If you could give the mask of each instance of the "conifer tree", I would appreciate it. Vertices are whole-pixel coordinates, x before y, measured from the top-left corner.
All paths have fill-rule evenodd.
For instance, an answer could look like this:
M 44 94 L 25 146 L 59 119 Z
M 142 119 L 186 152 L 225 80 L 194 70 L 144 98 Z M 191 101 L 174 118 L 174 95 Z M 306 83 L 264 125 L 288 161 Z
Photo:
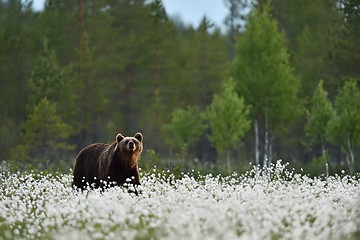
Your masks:
M 173 62 L 171 61 L 173 45 L 176 32 L 172 23 L 168 18 L 166 11 L 161 0 L 154 0 L 149 5 L 149 17 L 148 15 L 149 25 L 145 37 L 145 41 L 147 45 L 147 52 L 149 57 L 147 60 L 148 74 L 147 78 L 148 80 L 146 84 L 151 92 L 149 93 L 147 101 L 148 107 L 143 110 L 142 121 L 140 124 L 144 127 L 147 134 L 164 136 L 162 127 L 165 123 L 167 116 L 166 112 L 167 104 L 164 104 L 165 101 L 170 103 L 170 94 L 167 92 L 171 89 L 165 87 L 170 85 L 174 80 L 175 76 L 171 74 L 174 70 Z M 159 151 L 161 147 L 159 142 L 153 142 L 152 147 L 157 151 Z
M 206 127 L 204 123 L 204 115 L 200 108 L 196 106 L 189 106 L 185 109 L 176 108 L 172 113 L 171 122 L 164 127 L 169 131 L 169 136 L 168 140 L 171 146 L 170 151 L 170 162 L 172 158 L 172 151 L 173 147 L 181 149 L 182 154 L 182 160 L 184 165 L 184 169 L 188 171 L 188 164 L 185 158 L 188 148 L 193 145 L 200 140 L 200 138 L 204 133 Z
M 59 159 L 59 154 L 64 150 L 70 150 L 74 147 L 66 143 L 69 136 L 73 133 L 73 129 L 69 125 L 62 121 L 56 109 L 56 103 L 62 103 L 64 108 L 63 113 L 72 108 L 68 106 L 65 106 L 68 100 L 72 98 L 71 94 L 67 92 L 66 93 L 70 78 L 70 68 L 60 68 L 57 62 L 55 51 L 48 48 L 48 38 L 43 39 L 43 48 L 37 59 L 36 65 L 27 80 L 27 84 L 29 91 L 29 97 L 28 110 L 29 114 L 26 120 L 22 125 L 22 130 L 20 143 L 11 150 L 11 156 L 14 160 L 19 161 L 27 165 L 47 167 L 53 162 Z
M 225 65 L 230 58 L 230 54 L 228 54 L 225 44 L 219 30 L 208 17 L 204 16 L 201 21 L 198 27 L 194 33 L 189 46 L 187 46 L 190 52 L 187 61 L 188 66 L 190 70 L 188 77 L 189 84 L 192 84 L 192 93 L 189 97 L 193 103 L 197 103 L 200 107 L 204 108 L 211 102 L 212 96 L 219 88 L 222 79 L 224 74 Z
M 11 151 L 11 157 L 14 161 L 24 163 L 22 164 L 38 167 L 48 167 L 52 164 L 56 164 L 61 158 L 62 151 L 72 150 L 73 146 L 68 144 L 66 141 L 73 131 L 69 125 L 63 122 L 56 112 L 56 104 L 50 103 L 45 96 L 34 108 L 33 112 L 29 116 L 27 120 L 23 125 L 23 131 L 21 135 L 21 143 Z
M 229 15 L 226 16 L 225 23 L 229 28 L 230 41 L 231 47 L 231 58 L 232 60 L 235 56 L 235 50 L 236 38 L 240 35 L 240 31 L 243 30 L 246 22 L 247 14 L 248 13 L 247 9 L 251 8 L 255 1 L 251 0 L 224 0 L 224 2 L 226 6 L 229 10 Z
M 42 52 L 38 56 L 36 65 L 27 80 L 27 84 L 30 92 L 28 107 L 31 112 L 34 107 L 38 105 L 41 100 L 46 97 L 49 101 L 54 102 L 58 101 L 60 93 L 65 83 L 64 79 L 65 75 L 65 71 L 60 68 L 58 64 L 56 59 L 56 55 L 54 50 L 49 49 L 48 44 L 48 40 L 46 37 L 43 41 L 43 48 Z

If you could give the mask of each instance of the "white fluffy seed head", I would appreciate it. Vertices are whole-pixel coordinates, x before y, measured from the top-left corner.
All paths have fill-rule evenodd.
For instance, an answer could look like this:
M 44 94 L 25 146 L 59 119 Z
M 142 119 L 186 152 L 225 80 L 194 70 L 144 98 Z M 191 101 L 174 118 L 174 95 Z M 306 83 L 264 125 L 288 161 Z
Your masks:
M 360 180 L 344 176 L 337 176 L 326 178 L 312 178 L 289 170 L 281 162 L 273 165 L 266 173 L 255 169 L 243 174 L 234 174 L 230 176 L 208 175 L 196 177 L 183 174 L 180 179 L 166 172 L 162 172 L 157 169 L 150 173 L 142 173 L 142 185 L 136 189 L 141 195 L 129 194 L 126 189 L 118 187 L 100 190 L 89 189 L 81 192 L 68 187 L 71 180 L 71 173 L 57 176 L 40 174 L 36 176 L 32 174 L 22 175 L 13 174 L 4 179 L 0 184 L 0 219 L 4 219 L 2 225 L 6 226 L 8 238 L 43 238 L 50 237 L 56 239 L 95 238 L 114 239 L 147 236 L 155 238 L 172 238 L 205 239 L 212 237 L 219 239 L 227 238 L 234 239 L 269 239 L 273 237 L 288 239 L 298 239 L 299 237 L 307 239 L 335 239 L 350 238 L 360 224 L 359 195 Z

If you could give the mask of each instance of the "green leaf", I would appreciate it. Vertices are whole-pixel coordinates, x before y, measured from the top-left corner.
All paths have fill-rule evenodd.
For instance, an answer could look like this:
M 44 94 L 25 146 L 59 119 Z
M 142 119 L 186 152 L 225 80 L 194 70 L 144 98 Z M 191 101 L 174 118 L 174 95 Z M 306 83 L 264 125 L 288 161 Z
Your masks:
M 211 133 L 208 137 L 210 141 L 217 150 L 222 153 L 229 149 L 234 149 L 240 142 L 245 133 L 249 130 L 250 127 L 249 112 L 251 108 L 245 105 L 243 98 L 239 98 L 235 90 L 235 84 L 231 78 L 223 83 L 221 93 L 218 95 L 214 95 L 212 103 L 208 107 L 206 113 L 206 118 L 209 123 Z

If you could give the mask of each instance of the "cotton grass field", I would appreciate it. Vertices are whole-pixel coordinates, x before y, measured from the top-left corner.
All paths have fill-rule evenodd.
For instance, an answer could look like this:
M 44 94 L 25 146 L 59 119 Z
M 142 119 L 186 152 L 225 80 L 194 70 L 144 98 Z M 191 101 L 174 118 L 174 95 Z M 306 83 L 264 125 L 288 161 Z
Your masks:
M 334 176 L 326 178 L 311 178 L 288 171 L 285 166 L 279 162 L 269 170 L 257 172 L 253 170 L 241 175 L 234 174 L 226 177 L 209 175 L 193 177 L 185 174 L 179 179 L 168 173 L 154 171 L 142 175 L 142 194 L 136 196 L 121 188 L 112 188 L 103 192 L 96 190 L 77 192 L 70 187 L 72 174 L 57 175 L 28 173 L 24 174 L 10 174 L 3 171 L 0 176 L 0 239 L 172 239 L 360 239 L 360 181 L 348 176 Z

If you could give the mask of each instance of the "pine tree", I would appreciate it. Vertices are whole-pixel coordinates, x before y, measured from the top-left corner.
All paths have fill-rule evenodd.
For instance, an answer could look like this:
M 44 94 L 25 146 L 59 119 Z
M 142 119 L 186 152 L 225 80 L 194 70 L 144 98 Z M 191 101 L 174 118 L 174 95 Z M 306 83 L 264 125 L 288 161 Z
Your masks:
M 222 92 L 218 95 L 214 95 L 212 102 L 207 108 L 206 113 L 206 118 L 209 123 L 209 127 L 212 133 L 208 137 L 210 141 L 219 152 L 222 153 L 226 152 L 227 169 L 230 174 L 231 170 L 230 152 L 238 146 L 242 138 L 249 128 L 251 123 L 249 119 L 249 107 L 245 105 L 243 98 L 239 98 L 235 90 L 235 83 L 231 78 L 222 84 Z
M 72 64 L 64 67 L 60 67 L 57 60 L 57 55 L 54 49 L 49 47 L 49 42 L 48 38 L 43 38 L 43 46 L 35 62 L 35 65 L 30 74 L 27 80 L 28 94 L 29 94 L 27 106 L 27 112 L 30 114 L 43 98 L 47 98 L 52 103 L 56 103 L 57 105 L 58 113 L 62 118 L 67 120 L 69 124 L 76 124 L 75 116 L 76 110 L 74 102 L 77 96 L 74 93 L 74 81 Z
M 20 136 L 18 133 L 22 121 L 26 118 L 27 110 L 27 86 L 26 81 L 28 74 L 34 63 L 34 56 L 36 56 L 41 39 L 37 25 L 37 16 L 31 9 L 31 1 L 10 0 L 0 1 L 0 113 L 0 159 L 6 159 L 9 155 L 9 150 L 18 143 Z
M 71 127 L 60 119 L 56 112 L 56 105 L 48 101 L 45 96 L 34 108 L 33 112 L 29 116 L 27 121 L 23 125 L 23 131 L 21 135 L 21 143 L 11 151 L 11 158 L 26 165 L 41 167 L 48 167 L 53 164 L 56 164 L 61 158 L 62 151 L 72 150 L 74 147 L 66 142 L 67 138 L 71 135 L 73 131 Z
M 287 27 L 286 31 L 292 31 L 293 35 L 291 40 L 294 52 L 293 57 L 294 66 L 298 74 L 300 74 L 302 79 L 302 84 L 301 95 L 310 99 L 311 95 L 315 90 L 318 79 L 323 79 L 324 85 L 328 90 L 330 100 L 334 100 L 335 91 L 338 86 L 339 82 L 337 77 L 338 73 L 338 69 L 334 55 L 334 46 L 337 45 L 337 37 L 338 33 L 336 33 L 338 27 L 340 16 L 336 6 L 339 1 L 329 0 L 321 0 L 317 1 L 297 1 L 299 8 L 293 7 L 293 11 L 296 15 L 294 18 L 300 22 L 297 25 L 294 29 L 286 23 L 283 24 Z
M 230 58 L 226 47 L 226 43 L 220 33 L 219 29 L 214 28 L 214 24 L 205 16 L 204 16 L 195 32 L 194 32 L 188 47 L 189 55 L 187 61 L 189 72 L 187 78 L 188 82 L 192 86 L 190 98 L 193 104 L 195 103 L 204 109 L 211 101 L 212 97 L 219 87 L 224 73 L 225 65 Z
M 204 133 L 206 127 L 204 123 L 204 115 L 200 108 L 195 106 L 189 106 L 185 109 L 178 108 L 173 111 L 170 123 L 165 126 L 169 133 L 168 141 L 171 145 L 170 150 L 170 169 L 171 167 L 173 147 L 181 149 L 181 153 L 183 164 L 185 171 L 188 170 L 188 163 L 185 158 L 188 148 L 192 146 L 200 140 L 200 138 Z
M 346 79 L 347 78 L 351 78 L 358 79 L 360 74 L 360 32 L 360 4 L 359 0 L 342 0 L 340 4 L 337 3 L 340 9 L 341 17 L 341 22 L 337 26 L 337 31 L 334 35 L 338 38 L 336 43 L 335 52 L 337 62 L 337 66 L 340 72 L 339 75 Z M 338 79 L 334 79 L 338 81 Z
M 163 136 L 163 126 L 167 119 L 167 113 L 166 115 L 167 105 L 163 102 L 171 103 L 171 95 L 169 86 L 174 82 L 176 77 L 172 73 L 175 67 L 172 60 L 172 52 L 174 48 L 175 30 L 174 26 L 169 20 L 161 0 L 155 0 L 150 3 L 149 7 L 150 9 L 148 18 L 149 22 L 148 30 L 146 32 L 145 41 L 149 58 L 147 58 L 147 69 L 143 69 L 148 73 L 146 86 L 147 85 L 149 90 L 151 91 L 147 100 L 148 107 L 143 110 L 142 120 L 141 123 L 147 134 L 154 136 L 157 135 Z M 153 142 L 152 146 L 156 151 L 160 151 L 161 147 L 159 142 Z
M 77 51 L 75 51 L 78 44 L 78 33 L 77 16 L 78 6 L 77 8 L 78 1 L 68 0 L 46 0 L 43 12 L 40 12 L 38 18 L 38 30 L 42 37 L 46 36 L 53 47 L 55 52 L 58 54 L 58 62 L 60 66 L 64 66 L 76 61 L 77 57 Z
M 96 131 L 102 139 L 108 139 L 113 136 L 114 132 L 121 130 L 131 133 L 139 130 L 142 111 L 142 106 L 148 106 L 150 97 L 153 93 L 152 86 L 149 84 L 151 79 L 146 60 L 152 57 L 147 51 L 147 45 L 145 39 L 150 24 L 148 20 L 149 10 L 149 6 L 145 4 L 145 0 L 139 0 L 109 1 L 92 1 L 100 5 L 95 9 L 89 9 L 84 12 L 84 19 L 87 32 L 89 36 L 88 47 L 93 57 L 89 66 L 93 73 L 91 80 L 95 86 L 92 90 L 99 102 L 97 110 L 103 110 L 96 114 L 99 119 L 92 121 L 100 127 Z M 103 128 L 106 132 L 100 133 Z M 95 128 L 90 126 L 90 130 Z M 88 1 L 86 1 L 85 8 Z
M 28 108 L 31 112 L 35 106 L 45 97 L 51 102 L 55 102 L 59 100 L 59 96 L 65 84 L 65 71 L 60 68 L 57 62 L 56 55 L 54 50 L 50 50 L 48 46 L 48 40 L 46 37 L 43 41 L 43 48 L 42 52 L 38 56 L 36 65 L 27 80 L 27 83 L 29 90 L 30 95 L 29 98 Z
M 78 122 L 77 120 L 75 123 L 78 129 L 79 144 L 87 144 L 99 140 L 99 133 L 101 130 L 99 129 L 100 115 L 105 113 L 106 104 L 108 100 L 104 94 L 105 93 L 103 88 L 102 81 L 100 81 L 94 77 L 97 69 L 94 63 L 94 50 L 90 42 L 89 35 L 83 31 L 80 44 L 78 51 L 79 59 L 77 66 L 78 71 L 76 84 L 74 84 L 73 94 L 76 94 L 76 102 L 74 103 L 77 113 Z
M 229 10 L 230 14 L 226 17 L 225 22 L 225 24 L 229 27 L 229 31 L 231 48 L 231 57 L 233 60 L 235 56 L 235 52 L 236 38 L 240 35 L 240 31 L 244 29 L 245 27 L 246 20 L 248 11 L 247 10 L 253 6 L 254 2 L 253 0 L 224 0 L 225 5 L 226 5 Z

